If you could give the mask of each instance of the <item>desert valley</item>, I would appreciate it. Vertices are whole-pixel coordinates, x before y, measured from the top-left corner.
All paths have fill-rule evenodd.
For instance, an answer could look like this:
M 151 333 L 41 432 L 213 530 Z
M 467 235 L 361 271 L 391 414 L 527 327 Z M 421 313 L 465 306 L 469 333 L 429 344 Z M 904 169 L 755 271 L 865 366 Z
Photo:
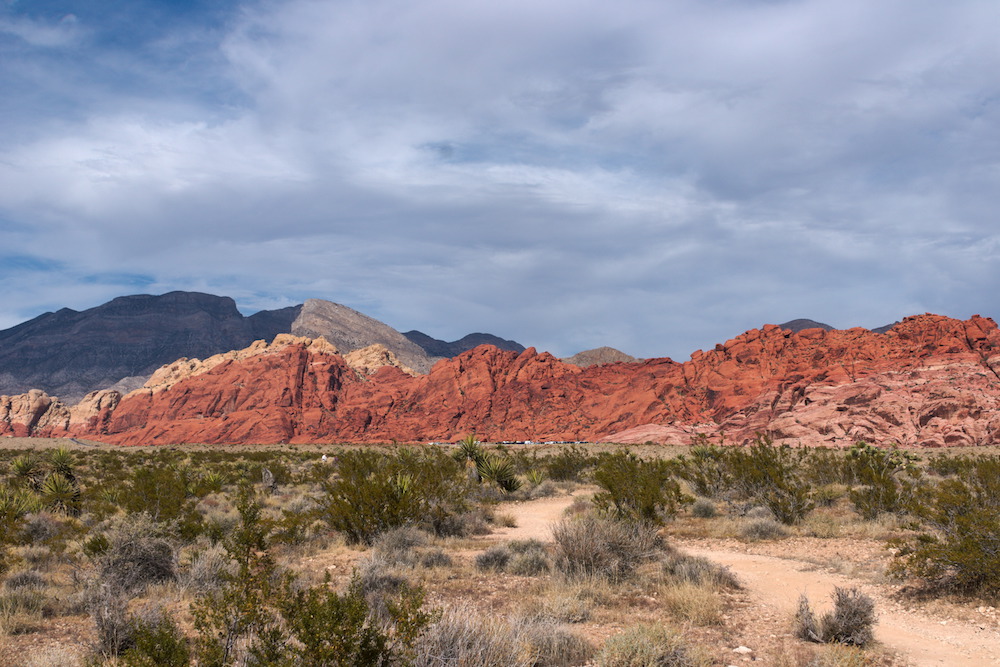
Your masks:
M 879 330 L 836 330 L 807 321 L 754 328 L 680 362 L 668 358 L 638 359 L 606 347 L 565 359 L 485 333 L 448 343 L 414 331 L 403 333 L 342 305 L 314 299 L 295 307 L 243 317 L 226 297 L 176 292 L 158 297 L 126 296 L 85 312 L 59 310 L 0 333 L 0 379 L 10 395 L 0 397 L 0 528 L 0 646 L 15 665 L 293 665 L 723 665 L 751 663 L 788 666 L 1000 664 L 1000 550 L 1000 331 L 992 319 L 916 315 Z

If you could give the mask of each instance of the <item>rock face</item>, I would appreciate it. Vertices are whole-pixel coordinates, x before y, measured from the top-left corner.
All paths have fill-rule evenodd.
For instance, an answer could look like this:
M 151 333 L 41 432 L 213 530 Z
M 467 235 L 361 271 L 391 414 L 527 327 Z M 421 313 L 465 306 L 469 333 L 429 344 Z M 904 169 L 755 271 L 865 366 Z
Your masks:
M 447 358 L 456 356 L 481 345 L 491 345 L 500 349 L 519 353 L 525 351 L 525 347 L 515 341 L 501 338 L 491 334 L 483 333 L 475 333 L 469 334 L 458 340 L 449 342 L 433 338 L 419 331 L 413 330 L 402 334 L 408 339 L 420 347 L 432 358 Z
M 614 348 L 606 346 L 580 352 L 570 357 L 562 359 L 562 361 L 582 367 L 592 366 L 597 364 L 618 363 L 632 363 L 637 361 L 637 359 L 629 355 Z
M 427 373 L 437 359 L 431 358 L 424 350 L 394 329 L 379 321 L 343 305 L 317 299 L 309 299 L 304 303 L 298 316 L 292 324 L 290 331 L 293 335 L 314 338 L 323 337 L 339 349 L 348 352 L 377 344 L 382 345 L 393 352 L 403 364 L 421 373 Z
M 1000 444 L 1000 332 L 992 320 L 975 316 L 967 321 L 924 315 L 905 319 L 884 335 L 859 328 L 827 331 L 815 327 L 796 333 L 771 325 L 745 333 L 708 351 L 696 351 L 685 364 L 663 359 L 579 367 L 530 348 L 519 354 L 484 345 L 435 365 L 427 375 L 412 377 L 393 365 L 355 370 L 343 357 L 312 341 L 291 340 L 264 353 L 231 356 L 182 378 L 183 368 L 162 371 L 174 380 L 129 394 L 112 409 L 113 397 L 104 397 L 83 416 L 66 419 L 60 407 L 42 394 L 0 399 L 0 431 L 47 435 L 68 432 L 125 444 L 188 442 L 242 442 L 417 441 L 453 439 L 474 430 L 489 440 L 585 440 L 685 442 L 696 433 L 738 444 L 752 439 L 756 433 L 770 433 L 777 442 L 845 446 L 861 438 L 880 444 L 939 446 Z
M 129 376 L 146 376 L 161 365 L 182 357 L 207 357 L 214 354 L 244 347 L 257 338 L 271 339 L 278 333 L 288 331 L 297 314 L 297 308 L 263 312 L 244 318 L 230 298 L 190 292 L 172 292 L 159 296 L 140 295 L 121 297 L 97 307 L 80 312 L 68 309 L 46 314 L 0 333 L 0 393 L 19 393 L 39 389 L 75 402 L 91 391 L 108 387 Z M 130 387 L 138 384 L 133 377 Z

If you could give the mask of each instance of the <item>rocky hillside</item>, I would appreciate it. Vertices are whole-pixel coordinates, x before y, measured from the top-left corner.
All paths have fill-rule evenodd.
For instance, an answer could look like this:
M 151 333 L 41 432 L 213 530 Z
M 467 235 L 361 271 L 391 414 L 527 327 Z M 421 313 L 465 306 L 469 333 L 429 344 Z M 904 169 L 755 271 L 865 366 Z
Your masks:
M 490 440 L 586 440 L 687 442 L 695 432 L 737 443 L 751 440 L 757 432 L 770 433 L 780 442 L 845 446 L 861 438 L 877 443 L 934 446 L 1000 444 L 1000 332 L 992 320 L 975 316 L 967 321 L 925 315 L 907 318 L 883 335 L 862 329 L 824 331 L 815 327 L 796 333 L 771 325 L 745 333 L 708 351 L 696 351 L 685 364 L 665 359 L 578 367 L 529 348 L 521 354 L 483 346 L 436 364 L 427 375 L 412 377 L 390 364 L 367 376 L 350 367 L 343 356 L 295 342 L 269 353 L 229 359 L 160 391 L 144 390 L 114 401 L 89 399 L 102 406 L 64 422 L 45 418 L 44 397 L 33 396 L 33 425 L 0 406 L 0 431 L 49 435 L 72 433 L 124 444 L 207 442 L 419 441 L 452 439 L 473 431 Z
M 191 292 L 172 292 L 159 296 L 140 295 L 120 297 L 100 306 L 79 312 L 68 308 L 45 314 L 0 333 L 0 394 L 17 394 L 36 388 L 74 402 L 92 390 L 108 387 L 127 377 L 147 376 L 161 365 L 182 357 L 205 357 L 245 346 L 259 338 L 270 340 L 278 333 L 288 331 L 298 314 L 298 307 L 258 313 L 244 318 L 231 298 Z
M 524 347 L 488 334 L 472 334 L 450 344 L 427 337 L 435 351 L 430 352 L 386 324 L 343 305 L 312 298 L 301 305 L 242 316 L 232 298 L 187 292 L 173 292 L 159 296 L 141 295 L 121 297 L 100 306 L 80 312 L 68 309 L 47 313 L 0 333 L 0 395 L 19 395 L 35 389 L 73 404 L 94 390 L 112 388 L 124 394 L 143 385 L 153 371 L 178 359 L 203 359 L 228 351 L 242 349 L 257 340 L 272 341 L 279 333 L 311 338 L 323 337 L 344 354 L 382 344 L 409 372 L 426 373 L 440 357 L 453 356 L 483 342 L 500 343 L 502 347 L 522 351 Z

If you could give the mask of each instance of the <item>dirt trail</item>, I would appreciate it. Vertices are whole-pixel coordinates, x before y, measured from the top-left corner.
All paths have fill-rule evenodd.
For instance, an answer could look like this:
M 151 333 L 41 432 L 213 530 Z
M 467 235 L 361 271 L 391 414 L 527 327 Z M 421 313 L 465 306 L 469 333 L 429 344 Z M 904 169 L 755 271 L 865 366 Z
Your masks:
M 807 594 L 815 611 L 828 609 L 834 586 L 858 588 L 874 598 L 879 619 L 875 631 L 876 639 L 916 666 L 981 667 L 1000 664 L 1000 633 L 990 627 L 954 619 L 936 619 L 920 612 L 903 609 L 899 604 L 889 599 L 873 585 L 862 580 L 820 570 L 814 564 L 798 560 L 810 555 L 790 553 L 788 559 L 726 550 L 698 548 L 689 542 L 683 550 L 727 566 L 738 576 L 752 598 L 769 612 L 766 616 L 780 618 L 787 625 L 779 631 L 786 631 L 802 593 Z M 497 530 L 494 534 L 495 539 L 551 539 L 551 527 L 573 501 L 571 497 L 561 496 L 529 502 L 504 504 L 498 510 L 513 515 L 517 521 L 517 527 Z

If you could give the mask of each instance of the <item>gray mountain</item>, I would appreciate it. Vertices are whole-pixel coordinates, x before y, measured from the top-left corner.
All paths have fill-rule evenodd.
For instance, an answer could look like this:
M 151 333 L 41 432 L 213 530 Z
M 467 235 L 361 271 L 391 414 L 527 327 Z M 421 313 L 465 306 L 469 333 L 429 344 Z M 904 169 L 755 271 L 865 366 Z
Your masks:
M 278 333 L 288 331 L 300 307 L 261 312 L 246 318 L 242 315 L 231 298 L 191 292 L 172 292 L 161 296 L 137 295 L 120 297 L 102 305 L 79 312 L 68 308 L 44 314 L 0 333 L 0 394 L 17 394 L 36 387 L 72 403 L 92 390 L 108 387 L 127 377 L 132 384 L 162 365 L 183 357 L 205 358 L 214 354 L 244 347 L 257 338 L 271 339 Z
M 789 330 L 793 332 L 797 332 L 811 328 L 820 328 L 829 331 L 834 329 L 834 327 L 830 325 L 809 319 L 796 319 L 785 323 L 778 325 L 781 329 Z
M 403 364 L 420 373 L 427 373 L 431 367 L 442 355 L 431 356 L 425 350 L 385 323 L 343 305 L 318 299 L 309 299 L 301 306 L 301 310 L 289 329 L 294 335 L 312 337 L 323 336 L 343 353 L 348 352 L 375 344 L 381 344 L 393 352 Z
M 492 345 L 500 349 L 512 351 L 519 353 L 524 351 L 525 347 L 515 341 L 501 338 L 491 334 L 483 333 L 475 333 L 469 334 L 458 340 L 449 342 L 434 338 L 417 330 L 413 330 L 401 334 L 421 348 L 432 357 L 452 357 L 484 344 Z
M 583 367 L 602 364 L 623 362 L 630 363 L 638 361 L 638 359 L 621 351 L 611 347 L 605 346 L 580 352 L 570 357 L 562 359 L 562 361 Z

